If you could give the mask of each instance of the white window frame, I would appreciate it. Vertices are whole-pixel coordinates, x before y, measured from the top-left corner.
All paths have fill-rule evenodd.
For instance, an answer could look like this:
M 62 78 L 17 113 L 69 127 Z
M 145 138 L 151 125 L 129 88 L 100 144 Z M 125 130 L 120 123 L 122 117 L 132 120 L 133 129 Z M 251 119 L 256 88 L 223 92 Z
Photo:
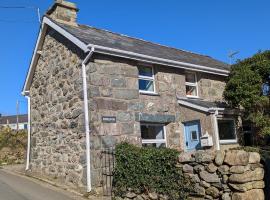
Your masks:
M 233 121 L 234 127 L 234 131 L 235 139 L 220 140 L 220 142 L 219 140 L 220 144 L 235 144 L 239 141 L 238 140 L 236 132 L 236 123 L 234 118 L 217 118 L 217 124 L 218 126 L 218 122 L 221 121 Z M 219 126 L 218 128 L 218 132 L 220 132 L 219 130 Z
M 187 97 L 198 98 L 199 98 L 198 92 L 199 94 L 198 89 L 197 74 L 198 73 L 194 72 L 187 71 L 185 75 L 185 79 L 186 78 L 186 74 L 194 74 L 195 78 L 195 83 L 190 82 L 186 82 L 185 80 L 185 94 L 186 92 L 186 86 L 191 86 L 196 88 L 196 95 L 188 95 L 186 94 Z
M 142 144 L 151 144 L 164 143 L 166 148 L 167 146 L 167 141 L 166 132 L 166 128 L 165 124 L 153 123 L 140 123 L 140 127 L 144 125 L 145 126 L 161 126 L 163 127 L 164 139 L 143 139 L 142 136 L 142 132 L 141 134 L 141 138 Z
M 151 68 L 152 70 L 152 77 L 147 76 L 143 76 L 139 74 L 138 77 L 138 83 L 140 79 L 141 80 L 145 80 L 152 81 L 153 83 L 153 87 L 154 91 L 150 91 L 142 90 L 139 89 L 139 93 L 146 94 L 157 94 L 156 92 L 155 79 L 154 68 L 153 66 L 145 65 L 140 65 L 142 66 L 138 66 L 138 68 L 144 68 L 142 67 Z M 138 86 L 139 88 L 139 85 Z

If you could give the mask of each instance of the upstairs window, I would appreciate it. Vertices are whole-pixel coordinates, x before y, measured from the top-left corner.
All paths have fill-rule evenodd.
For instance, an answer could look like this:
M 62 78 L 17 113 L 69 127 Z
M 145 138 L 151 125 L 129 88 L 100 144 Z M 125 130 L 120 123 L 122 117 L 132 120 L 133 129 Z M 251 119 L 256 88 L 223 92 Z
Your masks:
M 142 145 L 145 146 L 150 146 L 159 148 L 162 147 L 166 147 L 166 141 L 165 130 L 165 126 L 162 124 L 141 124 L 141 129 Z
M 188 72 L 187 72 L 185 76 L 186 93 L 186 96 L 189 97 L 198 97 L 198 89 L 197 80 L 196 73 Z
M 139 91 L 143 93 L 155 93 L 155 83 L 154 76 L 153 67 L 139 67 Z

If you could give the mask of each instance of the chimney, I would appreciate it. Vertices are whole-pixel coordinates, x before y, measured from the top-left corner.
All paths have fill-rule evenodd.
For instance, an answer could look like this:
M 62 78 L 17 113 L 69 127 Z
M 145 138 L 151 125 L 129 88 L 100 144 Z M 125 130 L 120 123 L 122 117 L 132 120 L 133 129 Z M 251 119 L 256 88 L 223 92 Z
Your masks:
M 66 0 L 55 0 L 55 2 L 53 6 L 46 12 L 46 15 L 53 19 L 54 20 L 58 21 L 58 22 L 74 26 L 78 26 L 77 21 L 77 12 L 79 11 L 75 3 L 64 1 Z

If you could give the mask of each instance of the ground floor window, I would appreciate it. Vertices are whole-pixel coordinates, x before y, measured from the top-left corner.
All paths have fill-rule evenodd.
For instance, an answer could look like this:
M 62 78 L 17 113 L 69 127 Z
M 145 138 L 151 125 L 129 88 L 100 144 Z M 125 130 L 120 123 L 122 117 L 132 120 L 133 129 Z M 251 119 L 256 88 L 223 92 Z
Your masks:
M 235 143 L 237 142 L 236 133 L 235 124 L 235 120 L 233 119 L 218 119 L 218 127 L 220 143 Z
M 144 146 L 161 147 L 166 147 L 166 137 L 165 126 L 162 124 L 141 124 L 141 129 L 142 145 Z

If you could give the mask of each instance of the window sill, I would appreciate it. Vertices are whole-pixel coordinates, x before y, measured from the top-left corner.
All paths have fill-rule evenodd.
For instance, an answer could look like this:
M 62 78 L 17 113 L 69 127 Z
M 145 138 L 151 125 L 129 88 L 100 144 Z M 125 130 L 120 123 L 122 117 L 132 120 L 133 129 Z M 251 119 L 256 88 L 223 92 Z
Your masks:
M 153 144 L 164 144 L 165 146 L 166 148 L 167 146 L 167 144 L 165 140 L 156 140 L 152 139 L 154 140 L 150 139 L 142 139 L 142 145 Z
M 220 140 L 220 144 L 238 144 L 237 140 Z
M 199 99 L 199 96 L 186 95 L 187 98 L 190 98 Z
M 142 91 L 140 89 L 139 94 L 145 95 L 156 96 L 161 96 L 159 94 L 155 92 L 152 92 Z

